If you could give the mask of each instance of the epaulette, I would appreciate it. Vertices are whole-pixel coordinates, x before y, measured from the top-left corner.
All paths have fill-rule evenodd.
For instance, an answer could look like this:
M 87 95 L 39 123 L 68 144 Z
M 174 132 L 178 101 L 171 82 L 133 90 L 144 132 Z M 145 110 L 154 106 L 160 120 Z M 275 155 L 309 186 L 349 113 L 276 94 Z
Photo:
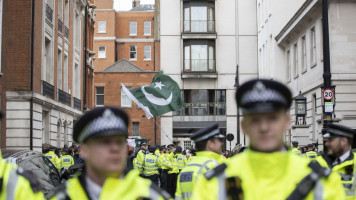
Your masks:
M 172 199 L 171 198 L 171 197 L 169 193 L 164 190 L 163 190 L 156 185 L 157 184 L 152 183 L 150 186 L 150 189 L 154 190 L 156 192 L 160 195 L 166 200 Z
M 216 176 L 217 176 L 224 172 L 224 171 L 227 167 L 227 165 L 225 164 L 221 164 L 212 169 L 206 172 L 204 175 L 207 180 L 209 180 Z

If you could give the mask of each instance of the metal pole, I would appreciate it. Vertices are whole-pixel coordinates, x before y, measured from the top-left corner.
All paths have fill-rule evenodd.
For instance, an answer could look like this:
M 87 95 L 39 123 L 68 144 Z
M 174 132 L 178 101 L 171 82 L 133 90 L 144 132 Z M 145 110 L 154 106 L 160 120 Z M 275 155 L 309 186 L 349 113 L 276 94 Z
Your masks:
M 239 107 L 237 104 L 237 132 L 236 136 L 237 144 L 240 144 L 240 122 L 239 118 L 240 119 Z M 237 90 L 239 86 L 239 67 L 240 66 L 236 65 L 235 81 L 235 85 L 234 86 L 236 89 Z

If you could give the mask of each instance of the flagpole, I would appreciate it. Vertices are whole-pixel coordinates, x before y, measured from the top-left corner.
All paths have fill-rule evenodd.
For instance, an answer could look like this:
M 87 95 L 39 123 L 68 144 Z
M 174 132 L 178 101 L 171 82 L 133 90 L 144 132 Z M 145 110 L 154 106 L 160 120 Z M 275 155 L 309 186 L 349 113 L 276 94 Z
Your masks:
M 169 140 L 173 143 L 173 142 L 169 137 L 160 126 L 155 119 L 155 116 L 153 119 L 159 128 L 166 136 Z

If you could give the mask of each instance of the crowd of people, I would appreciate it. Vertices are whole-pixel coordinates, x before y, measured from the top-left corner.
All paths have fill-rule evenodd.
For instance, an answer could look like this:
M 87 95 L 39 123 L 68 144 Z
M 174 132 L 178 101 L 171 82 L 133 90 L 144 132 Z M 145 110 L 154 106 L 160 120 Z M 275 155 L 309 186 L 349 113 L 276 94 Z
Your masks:
M 190 138 L 195 142 L 195 148 L 184 152 L 182 148 L 173 144 L 160 146 L 156 145 L 149 146 L 145 143 L 141 143 L 139 149 L 128 152 L 127 145 L 129 118 L 126 112 L 120 108 L 104 106 L 96 108 L 84 114 L 73 127 L 73 141 L 80 145 L 80 154 L 85 164 L 81 174 L 70 179 L 63 185 L 55 191 L 51 198 L 60 200 L 73 199 L 123 199 L 134 200 L 138 199 L 215 200 L 222 200 L 231 199 L 236 200 L 249 199 L 253 200 L 268 199 L 307 200 L 316 199 L 333 200 L 356 199 L 356 193 L 356 155 L 352 152 L 351 147 L 356 131 L 348 127 L 326 122 L 323 132 L 326 150 L 321 156 L 317 154 L 312 144 L 308 146 L 308 150 L 302 153 L 298 148 L 298 144 L 293 142 L 293 149 L 289 150 L 284 141 L 285 133 L 289 130 L 291 121 L 289 112 L 292 100 L 291 91 L 284 85 L 274 80 L 256 79 L 240 85 L 236 92 L 235 99 L 241 110 L 242 116 L 241 127 L 243 131 L 249 138 L 249 147 L 237 147 L 233 152 L 243 152 L 228 159 L 221 152 L 225 138 L 216 122 L 193 133 Z M 34 188 L 30 183 L 21 172 L 1 159 L 0 167 L 2 191 L 0 195 L 0 199 L 44 199 L 43 194 Z M 78 148 L 63 148 L 62 150 L 49 146 L 43 150 L 47 157 L 53 160 L 55 166 L 59 169 L 68 167 L 57 163 L 56 159 L 74 157 Z M 231 152 L 223 152 L 227 155 L 231 156 Z

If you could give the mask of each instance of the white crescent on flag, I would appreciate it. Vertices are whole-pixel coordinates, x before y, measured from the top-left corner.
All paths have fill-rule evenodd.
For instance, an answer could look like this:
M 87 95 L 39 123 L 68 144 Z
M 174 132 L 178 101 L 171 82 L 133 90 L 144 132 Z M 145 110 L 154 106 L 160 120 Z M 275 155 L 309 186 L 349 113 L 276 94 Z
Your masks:
M 143 93 L 147 99 L 149 101 L 154 104 L 161 106 L 165 106 L 170 104 L 172 100 L 173 96 L 172 95 L 172 91 L 168 99 L 160 98 L 157 97 L 153 95 L 146 92 L 144 88 L 147 86 L 142 86 L 141 89 Z

